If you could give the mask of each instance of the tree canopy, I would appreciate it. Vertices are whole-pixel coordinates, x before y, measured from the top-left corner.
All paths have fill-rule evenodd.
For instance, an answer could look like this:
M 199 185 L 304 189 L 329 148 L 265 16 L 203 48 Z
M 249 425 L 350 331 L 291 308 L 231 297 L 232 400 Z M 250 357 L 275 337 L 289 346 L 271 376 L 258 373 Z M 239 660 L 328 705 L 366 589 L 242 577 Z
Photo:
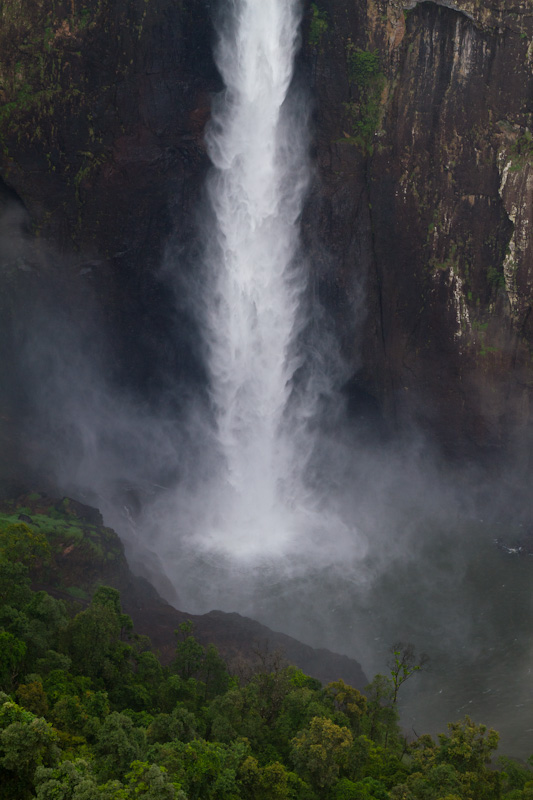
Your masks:
M 397 700 L 401 685 L 423 666 L 409 645 L 394 645 L 388 674 L 377 675 L 363 693 L 339 679 L 324 687 L 295 667 L 267 661 L 245 679 L 231 674 L 214 646 L 205 647 L 196 640 L 191 623 L 184 623 L 176 633 L 175 655 L 169 666 L 162 665 L 146 637 L 135 636 L 130 618 L 122 612 L 119 593 L 111 587 L 99 586 L 84 610 L 30 587 L 29 568 L 35 559 L 47 559 L 47 540 L 24 524 L 0 530 L 0 800 L 280 800 L 465 800 L 533 800 L 533 771 L 509 758 L 494 764 L 498 733 L 467 718 L 453 723 L 435 740 L 427 735 L 407 743 L 398 723 Z

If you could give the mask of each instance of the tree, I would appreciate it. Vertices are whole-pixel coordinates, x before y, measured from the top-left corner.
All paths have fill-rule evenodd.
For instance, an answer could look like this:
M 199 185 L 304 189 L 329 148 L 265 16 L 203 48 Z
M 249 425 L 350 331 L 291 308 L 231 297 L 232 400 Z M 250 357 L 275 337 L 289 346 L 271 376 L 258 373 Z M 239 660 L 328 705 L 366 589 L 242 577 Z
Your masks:
M 228 687 L 230 680 L 226 665 L 215 646 L 211 643 L 206 649 L 201 671 L 201 676 L 205 685 L 205 699 L 208 700 L 216 696 L 224 693 Z
M 256 673 L 246 688 L 254 710 L 258 713 L 267 726 L 273 727 L 279 715 L 288 696 L 294 688 L 291 681 L 292 675 L 290 668 L 285 665 L 280 653 L 276 651 L 272 654 L 268 653 L 262 654 L 264 666 Z
M 10 691 L 13 689 L 25 657 L 27 648 L 25 643 L 20 639 L 8 632 L 4 631 L 0 631 L 0 689 Z
M 502 775 L 504 782 L 505 789 L 522 791 L 527 784 L 533 789 L 533 773 L 530 768 L 524 766 L 514 759 L 501 755 L 498 759 L 498 764 L 503 770 Z M 530 765 L 533 759 L 529 757 L 528 762 Z
M 43 657 L 50 648 L 57 646 L 59 633 L 64 628 L 68 621 L 65 603 L 55 598 L 43 591 L 33 593 L 30 601 L 21 609 L 26 620 L 25 629 L 19 633 L 27 645 L 28 651 L 26 657 L 26 671 L 33 669 L 37 659 Z
M 414 674 L 424 668 L 429 659 L 427 655 L 423 654 L 417 659 L 414 645 L 411 643 L 398 642 L 392 645 L 391 650 L 392 657 L 389 662 L 390 673 L 393 685 L 392 705 L 396 705 L 399 688 Z
M 94 748 L 95 753 L 99 756 L 98 770 L 104 778 L 123 778 L 133 761 L 141 760 L 145 756 L 146 746 L 146 735 L 143 729 L 135 727 L 130 717 L 118 712 L 112 712 L 105 719 L 99 731 Z
M 217 697 L 210 703 L 208 718 L 210 726 L 210 738 L 223 743 L 229 743 L 239 737 L 246 737 L 252 741 L 256 738 L 257 731 L 262 725 L 262 721 L 258 713 L 252 711 L 252 705 L 250 696 L 246 688 L 231 689 L 223 695 Z
M 348 728 L 339 726 L 326 717 L 314 717 L 307 728 L 300 732 L 292 741 L 292 759 L 298 770 L 304 779 L 308 777 L 313 785 L 319 789 L 331 787 L 338 778 L 341 767 L 344 763 L 353 740 L 352 734 Z
M 375 742 L 388 744 L 389 735 L 396 725 L 398 716 L 392 701 L 394 694 L 394 687 L 392 679 L 377 673 L 371 683 L 365 687 L 368 713 L 366 721 L 368 736 Z
M 250 753 L 249 743 L 242 741 L 236 741 L 227 745 L 216 742 L 209 742 L 202 739 L 196 739 L 187 743 L 175 741 L 155 746 L 151 752 L 151 757 L 167 769 L 172 781 L 178 783 L 184 790 L 189 800 L 234 800 L 239 797 L 239 789 L 237 777 L 241 765 Z
M 264 767 L 260 766 L 256 758 L 248 756 L 241 765 L 238 775 L 241 790 L 240 795 L 246 800 L 288 800 L 294 796 L 293 789 L 299 780 L 295 774 L 290 772 L 281 763 L 276 761 Z
M 498 743 L 498 733 L 492 729 L 487 730 L 486 726 L 475 724 L 467 715 L 462 721 L 448 724 L 449 734 L 438 734 L 439 743 L 437 746 L 430 736 L 420 737 L 411 747 L 413 758 L 413 773 L 408 783 L 415 797 L 440 799 L 445 795 L 486 800 L 497 800 L 501 795 L 501 773 L 486 768 Z
M 172 668 L 182 679 L 187 680 L 195 676 L 199 670 L 204 659 L 205 652 L 203 646 L 199 644 L 192 634 L 193 630 L 192 622 L 187 621 L 180 624 L 175 634 L 178 639 L 176 646 L 176 652 L 174 660 L 172 663 Z
M 291 680 L 291 689 L 283 700 L 282 706 L 272 730 L 272 739 L 280 756 L 284 758 L 289 758 L 290 752 L 290 741 L 297 735 L 299 731 L 308 726 L 313 717 L 332 717 L 336 712 L 332 714 L 331 705 L 327 700 L 322 691 L 314 691 L 306 686 L 293 686 Z M 344 715 L 338 712 L 337 716 L 341 717 L 342 721 L 338 719 L 332 720 L 341 725 L 347 721 Z
M 460 794 L 462 788 L 461 783 L 461 777 L 451 765 L 447 764 L 435 764 L 424 772 L 414 772 L 408 779 L 408 785 L 411 791 L 416 798 L 440 798 L 445 794 L 447 796 Z
M 68 625 L 64 633 L 64 642 L 68 653 L 72 660 L 73 669 L 79 673 L 95 679 L 105 680 L 107 690 L 114 686 L 121 690 L 133 671 L 132 667 L 133 649 L 121 640 L 123 635 L 127 635 L 132 627 L 131 618 L 121 612 L 119 592 L 113 588 L 102 586 L 96 590 L 89 608 L 79 613 Z
M 17 697 L 21 706 L 38 716 L 45 716 L 49 709 L 47 697 L 41 680 L 36 679 L 25 684 L 19 684 L 16 691 Z
M 449 734 L 439 734 L 438 738 L 440 746 L 437 751 L 436 758 L 437 763 L 450 763 L 460 772 L 473 772 L 482 770 L 491 758 L 498 745 L 499 735 L 494 729 L 489 729 L 484 725 L 476 725 L 469 716 L 465 716 L 464 720 L 448 724 Z
M 173 800 L 176 796 L 176 791 L 164 769 L 154 764 L 138 761 L 132 762 L 130 771 L 126 774 L 123 785 L 119 785 L 115 780 L 111 785 L 105 785 L 100 789 L 102 800 L 129 800 L 134 797 L 138 800 Z
M 160 714 L 155 716 L 148 728 L 147 733 L 149 743 L 165 743 L 173 740 L 188 741 L 194 738 L 197 732 L 197 722 L 195 716 L 191 713 L 183 706 L 177 705 L 171 714 Z
M 120 631 L 120 624 L 113 610 L 105 606 L 99 605 L 91 605 L 88 609 L 78 614 L 69 624 L 65 632 L 67 651 L 72 660 L 72 665 L 75 670 L 90 677 L 100 677 L 105 661 L 109 658 L 111 649 L 119 641 Z
M 99 586 L 95 592 L 92 599 L 92 605 L 105 607 L 112 610 L 120 625 L 121 637 L 129 635 L 133 628 L 133 623 L 130 616 L 122 613 L 119 591 L 111 587 L 105 586 Z
M 0 769 L 0 784 L 4 792 L 3 797 L 19 800 L 30 797 L 33 789 L 33 780 L 36 767 L 41 764 L 51 765 L 58 761 L 59 751 L 56 744 L 58 734 L 45 719 L 38 717 L 14 703 L 0 697 Z
M 0 558 L 7 561 L 23 563 L 29 567 L 39 560 L 47 559 L 50 554 L 50 547 L 46 538 L 43 534 L 33 530 L 26 524 L 22 522 L 0 526 Z
M 35 775 L 36 796 L 37 800 L 97 800 L 100 796 L 96 780 L 87 761 L 80 759 L 73 761 L 64 761 L 56 767 L 50 768 L 42 766 L 37 768 Z
M 335 708 L 342 712 L 348 719 L 353 729 L 358 731 L 361 719 L 367 712 L 367 699 L 358 690 L 341 680 L 329 683 L 325 689 L 325 694 L 333 701 Z
M 23 563 L 13 563 L 0 559 L 0 607 L 8 605 L 16 608 L 20 608 L 31 599 L 32 593 L 30 586 L 30 580 L 28 576 L 28 569 Z
M 87 760 L 77 760 L 73 762 L 65 761 L 55 768 L 37 768 L 35 780 L 37 800 L 129 800 L 134 797 L 138 800 L 175 800 L 176 792 L 164 770 L 155 765 L 146 762 L 134 761 L 123 782 L 117 780 L 113 780 L 99 786 Z

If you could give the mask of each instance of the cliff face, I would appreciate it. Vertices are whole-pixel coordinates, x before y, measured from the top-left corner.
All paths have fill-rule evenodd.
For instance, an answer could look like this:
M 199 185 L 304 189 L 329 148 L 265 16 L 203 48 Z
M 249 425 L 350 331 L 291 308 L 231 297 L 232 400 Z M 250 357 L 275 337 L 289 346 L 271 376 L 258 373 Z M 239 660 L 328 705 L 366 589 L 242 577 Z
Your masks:
M 170 228 L 186 221 L 191 199 L 206 162 L 202 141 L 202 129 L 209 114 L 209 92 L 218 81 L 211 57 L 211 30 L 205 1 L 147 3 L 142 0 L 95 0 L 46 3 L 35 0 L 2 3 L 0 36 L 1 58 L 0 73 L 2 176 L 24 201 L 35 232 L 78 250 L 96 249 L 117 267 L 125 260 L 124 244 L 127 240 L 129 262 L 158 263 L 162 240 Z
M 366 291 L 366 310 L 356 330 L 345 315 L 346 351 L 354 351 L 353 338 L 363 341 L 363 363 L 359 365 L 358 381 L 379 398 L 387 415 L 414 417 L 435 432 L 450 452 L 507 446 L 530 427 L 531 367 L 531 243 L 533 159 L 532 100 L 533 17 L 529 3 L 442 3 L 361 2 L 347 12 L 346 2 L 316 4 L 308 37 L 317 88 L 320 180 L 312 211 L 320 210 L 320 238 L 332 243 L 337 274 L 322 275 L 326 296 L 334 296 L 333 282 L 356 294 L 362 282 Z
M 69 316 L 81 327 L 86 323 L 87 339 L 96 338 L 90 330 L 91 324 L 108 342 L 116 380 L 129 383 L 134 388 L 154 386 L 163 370 L 179 374 L 184 360 L 179 336 L 168 335 L 173 302 L 156 277 L 171 232 L 179 246 L 193 237 L 193 218 L 208 162 L 203 143 L 203 130 L 210 111 L 210 95 L 220 84 L 212 59 L 212 32 L 207 0 L 156 0 L 90 0 L 47 3 L 40 0 L 9 0 L 0 5 L 0 202 L 2 293 L 2 345 L 20 325 L 22 307 L 27 329 L 39 324 L 40 307 L 46 303 L 48 320 L 57 313 Z M 7 371 L 14 376 L 18 365 L 10 356 L 17 344 L 6 348 Z M 88 322 L 89 305 L 98 322 Z M 21 399 L 15 398 L 15 416 Z
M 375 398 L 389 419 L 413 418 L 435 433 L 452 454 L 479 448 L 506 448 L 529 432 L 533 325 L 531 317 L 533 148 L 532 113 L 533 18 L 527 0 L 484 2 L 469 0 L 441 4 L 391 0 L 320 0 L 306 5 L 301 68 L 307 71 L 315 96 L 316 177 L 303 222 L 318 294 L 336 317 L 344 351 L 356 376 L 352 385 Z M 32 247 L 3 246 L 3 281 L 15 298 L 26 291 L 38 294 L 53 272 L 68 303 L 94 293 L 126 364 L 127 379 L 146 385 L 162 366 L 178 369 L 184 355 L 168 345 L 168 302 L 155 277 L 168 236 L 190 246 L 195 236 L 193 217 L 208 162 L 202 139 L 212 93 L 220 84 L 212 59 L 211 9 L 208 0 L 113 0 L 45 3 L 40 0 L 8 1 L 1 4 L 0 47 L 0 199 L 13 215 L 13 196 L 21 200 L 15 223 L 32 229 Z M 39 242 L 54 243 L 55 260 L 43 262 Z M 4 299 L 5 319 L 17 314 Z

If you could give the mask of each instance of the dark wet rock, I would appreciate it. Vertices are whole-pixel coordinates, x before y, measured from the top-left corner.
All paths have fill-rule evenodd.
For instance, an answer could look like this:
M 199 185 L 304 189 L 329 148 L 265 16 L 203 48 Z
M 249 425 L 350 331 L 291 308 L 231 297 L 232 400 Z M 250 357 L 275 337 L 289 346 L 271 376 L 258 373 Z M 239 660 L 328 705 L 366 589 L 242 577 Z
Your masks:
M 214 643 L 233 672 L 253 670 L 264 660 L 268 662 L 269 657 L 280 657 L 282 661 L 298 666 L 307 674 L 325 683 L 340 679 L 362 690 L 368 681 L 360 665 L 356 660 L 322 648 L 313 648 L 285 634 L 274 631 L 252 619 L 233 613 L 213 611 L 203 615 L 194 615 L 178 610 L 167 604 L 158 597 L 154 598 L 145 595 L 145 587 L 136 581 L 122 594 L 124 610 L 131 615 L 137 631 L 149 636 L 154 646 L 158 648 L 165 663 L 169 662 L 174 655 L 175 639 L 173 632 L 181 623 L 189 620 L 193 623 L 195 636 L 202 645 Z
M 307 42 L 308 64 L 317 93 L 316 126 L 318 174 L 305 219 L 305 230 L 321 295 L 334 315 L 357 381 L 375 398 L 386 418 L 400 424 L 412 418 L 434 435 L 450 455 L 508 452 L 527 438 L 531 424 L 531 313 L 533 281 L 531 246 L 533 149 L 530 145 L 532 78 L 530 67 L 533 27 L 529 4 L 523 0 L 510 10 L 502 0 L 489 4 L 466 0 L 450 3 L 355 2 L 327 0 L 317 4 L 326 14 L 327 26 L 318 43 Z M 359 51 L 380 53 L 373 87 L 365 87 L 353 72 L 353 54 Z M 358 300 L 362 287 L 366 296 L 363 305 Z

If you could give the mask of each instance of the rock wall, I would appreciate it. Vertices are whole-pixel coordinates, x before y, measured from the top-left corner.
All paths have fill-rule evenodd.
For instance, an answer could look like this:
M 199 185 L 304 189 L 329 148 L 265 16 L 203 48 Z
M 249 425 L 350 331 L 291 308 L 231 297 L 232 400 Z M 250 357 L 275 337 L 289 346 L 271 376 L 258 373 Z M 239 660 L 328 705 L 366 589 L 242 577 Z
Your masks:
M 385 417 L 398 425 L 412 419 L 433 433 L 452 456 L 481 451 L 508 453 L 529 436 L 531 424 L 531 229 L 533 165 L 533 17 L 527 0 L 443 3 L 393 0 L 318 0 L 306 3 L 300 71 L 314 93 L 315 180 L 303 221 L 317 295 L 335 317 L 343 349 L 353 372 L 350 392 L 375 400 Z M 4 344 L 23 292 L 36 295 L 52 286 L 63 304 L 81 305 L 90 294 L 102 310 L 102 322 L 116 343 L 116 369 L 120 379 L 141 387 L 157 384 L 156 375 L 181 369 L 189 356 L 169 329 L 177 322 L 156 274 L 171 233 L 179 246 L 194 247 L 194 215 L 208 163 L 202 139 L 212 94 L 220 83 L 212 58 L 211 6 L 208 0 L 92 0 L 45 3 L 40 0 L 7 0 L 0 6 L 0 207 L 13 212 L 13 199 L 20 201 L 14 226 L 31 233 L 31 247 L 2 246 Z
M 318 270 L 317 279 L 332 303 L 338 294 L 354 298 L 353 313 L 344 314 L 343 335 L 347 354 L 363 353 L 354 363 L 359 385 L 377 397 L 386 415 L 400 420 L 412 417 L 435 434 L 450 454 L 460 455 L 477 449 L 507 452 L 528 436 L 531 423 L 531 249 L 533 140 L 532 127 L 533 16 L 530 4 L 497 2 L 404 3 L 382 0 L 352 3 L 323 0 L 311 7 L 306 43 L 317 92 L 318 176 L 309 217 L 320 216 L 320 230 L 309 239 L 330 243 L 329 269 Z M 365 296 L 364 311 L 356 301 L 363 287 Z
M 186 222 L 191 198 L 206 162 L 202 139 L 203 126 L 209 114 L 210 92 L 218 81 L 211 55 L 212 38 L 209 13 L 203 0 L 184 2 L 129 0 L 92 0 L 45 3 L 38 0 L 9 1 L 2 4 L 0 35 L 0 97 L 4 104 L 0 116 L 0 135 L 2 143 L 2 176 L 23 199 L 36 232 L 79 250 L 97 249 L 103 257 L 125 263 L 124 242 L 128 242 L 129 263 L 155 265 L 160 254 L 161 239 L 170 226 Z
M 212 59 L 212 27 L 208 1 L 70 0 L 49 3 L 38 0 L 8 0 L 0 5 L 0 198 L 11 211 L 13 195 L 18 198 L 26 212 L 12 246 L 0 259 L 6 293 L 1 302 L 5 327 L 10 316 L 16 326 L 12 309 L 23 306 L 31 318 L 38 314 L 37 306 L 45 297 L 51 312 L 70 309 L 74 320 L 87 316 L 91 303 L 99 326 L 112 344 L 115 378 L 143 391 L 148 385 L 158 392 L 158 377 L 166 369 L 178 375 L 187 359 L 178 335 L 171 338 L 168 328 L 176 321 L 171 297 L 156 277 L 171 233 L 178 247 L 194 238 L 194 215 L 208 162 L 203 143 L 203 130 L 210 113 L 211 93 L 219 87 L 219 78 Z

